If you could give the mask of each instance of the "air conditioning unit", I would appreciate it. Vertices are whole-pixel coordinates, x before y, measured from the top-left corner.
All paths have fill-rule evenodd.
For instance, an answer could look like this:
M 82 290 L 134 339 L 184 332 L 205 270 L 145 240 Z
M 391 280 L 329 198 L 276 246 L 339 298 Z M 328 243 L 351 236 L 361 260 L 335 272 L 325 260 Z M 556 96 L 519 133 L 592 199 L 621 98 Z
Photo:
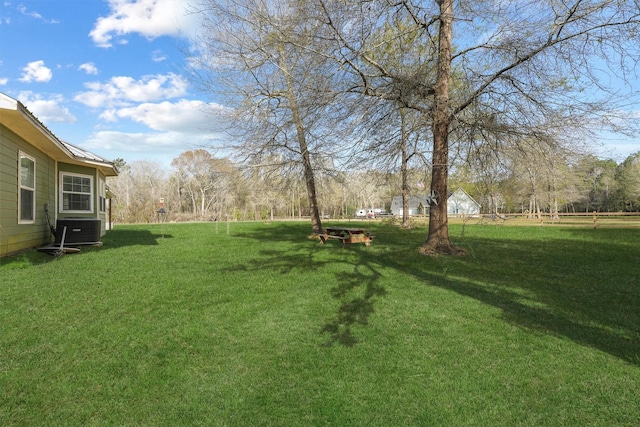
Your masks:
M 72 244 L 70 245 L 95 244 L 100 243 L 101 227 L 101 220 L 93 218 L 66 218 L 62 219 L 58 219 L 56 223 L 56 229 L 55 233 L 56 239 L 55 245 L 61 245 L 63 233 L 66 226 L 66 233 L 64 233 L 64 245 Z

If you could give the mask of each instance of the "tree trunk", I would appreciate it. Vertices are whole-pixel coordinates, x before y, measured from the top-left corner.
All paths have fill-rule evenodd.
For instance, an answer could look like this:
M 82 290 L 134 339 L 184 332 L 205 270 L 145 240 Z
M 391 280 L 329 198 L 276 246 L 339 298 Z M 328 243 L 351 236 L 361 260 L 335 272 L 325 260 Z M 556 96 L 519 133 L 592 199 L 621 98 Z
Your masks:
M 448 180 L 448 140 L 451 121 L 451 113 L 449 109 L 449 100 L 452 54 L 453 0 L 439 0 L 440 7 L 439 48 L 436 83 L 434 89 L 435 94 L 433 114 L 433 146 L 431 194 L 436 196 L 436 203 L 432 202 L 430 208 L 428 236 L 426 242 L 420 247 L 420 253 L 427 255 L 446 254 L 463 254 L 463 250 L 454 246 L 450 241 L 448 229 L 447 204 Z
M 552 174 L 551 194 L 550 209 L 550 217 L 555 220 L 559 219 L 558 196 L 557 185 L 556 181 L 555 162 L 552 162 L 552 169 L 553 167 Z
M 200 210 L 201 220 L 204 220 L 205 214 L 205 193 L 204 189 L 201 189 L 200 192 L 201 198 L 201 202 L 200 200 L 201 205 Z
M 195 192 L 191 191 L 190 193 L 193 209 L 193 213 L 194 219 L 197 215 L 198 210 L 197 199 L 195 195 Z
M 408 173 L 408 168 L 407 141 L 405 125 L 405 114 L 402 108 L 400 108 L 401 122 L 401 169 L 402 191 L 402 204 L 403 208 L 402 219 L 402 228 L 406 229 L 410 228 L 409 211 L 409 196 L 410 198 L 407 175 Z
M 317 195 L 313 168 L 306 138 L 306 130 L 301 117 L 294 89 L 294 83 L 286 65 L 283 56 L 281 56 L 280 64 L 286 79 L 287 91 L 287 97 L 292 115 L 292 119 L 296 129 L 296 134 L 300 149 L 302 164 L 304 172 L 304 177 L 308 195 L 312 228 L 312 233 L 317 234 L 322 233 L 323 229 L 317 201 Z

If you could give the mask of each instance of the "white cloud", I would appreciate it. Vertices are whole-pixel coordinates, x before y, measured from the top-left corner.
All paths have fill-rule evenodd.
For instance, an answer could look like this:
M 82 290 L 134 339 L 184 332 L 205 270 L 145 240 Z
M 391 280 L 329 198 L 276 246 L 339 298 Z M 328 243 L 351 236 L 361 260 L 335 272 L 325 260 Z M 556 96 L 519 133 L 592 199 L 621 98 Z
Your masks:
M 111 122 L 121 119 L 126 119 L 143 124 L 154 130 L 159 131 L 190 133 L 201 133 L 221 127 L 221 117 L 222 107 L 215 104 L 207 104 L 202 100 L 182 100 L 176 102 L 144 103 L 134 107 L 107 110 L 100 117 Z
M 26 7 L 21 5 L 21 6 L 18 7 L 18 9 L 23 15 L 30 16 L 37 19 L 42 19 L 42 17 L 39 13 L 35 12 L 29 12 Z
M 154 50 L 152 53 L 152 60 L 155 62 L 161 62 L 167 59 L 167 56 L 160 50 Z
M 94 63 L 90 62 L 89 63 L 85 63 L 81 64 L 78 68 L 79 70 L 84 71 L 88 74 L 96 75 L 98 74 L 98 70 Z
M 132 103 L 148 102 L 179 97 L 186 94 L 188 84 L 185 78 L 173 73 L 165 75 L 152 75 L 144 76 L 139 80 L 126 76 L 120 76 L 112 77 L 107 83 L 93 82 L 85 84 L 89 91 L 80 93 L 73 98 L 75 100 L 93 108 L 110 108 L 116 106 L 128 106 Z
M 95 133 L 79 146 L 85 149 L 97 153 L 109 159 L 122 158 L 127 162 L 152 159 L 163 163 L 165 167 L 169 167 L 171 161 L 187 150 L 211 146 L 215 140 L 219 140 L 221 135 L 216 133 L 184 134 L 177 132 L 162 132 L 152 133 L 111 131 L 103 130 Z
M 184 1 L 166 0 L 109 0 L 110 14 L 105 17 L 99 17 L 89 35 L 95 44 L 101 47 L 112 47 L 114 37 L 119 37 L 133 33 L 137 33 L 149 39 L 153 39 L 164 35 L 173 36 L 183 36 L 184 32 L 195 25 L 199 18 L 196 14 L 187 13 L 187 5 Z
M 0 78 L 0 86 L 3 86 L 7 84 L 8 82 L 8 78 Z
M 25 82 L 30 82 L 34 81 L 39 82 L 47 82 L 51 80 L 52 76 L 52 70 L 45 66 L 44 61 L 40 60 L 31 62 L 23 69 L 23 76 L 18 80 Z
M 25 6 L 21 5 L 16 9 L 22 14 L 39 20 L 41 20 L 46 23 L 53 24 L 57 24 L 60 22 L 54 19 L 47 19 L 43 17 L 40 13 L 32 11 L 29 11 Z
M 211 146 L 224 139 L 222 114 L 223 106 L 196 100 L 181 100 L 176 102 L 144 103 L 137 106 L 118 109 L 109 109 L 102 114 L 101 118 L 111 123 L 129 120 L 149 128 L 149 132 L 131 132 L 102 129 L 96 132 L 82 144 L 82 147 L 110 158 L 122 158 L 128 161 L 154 158 L 162 161 L 166 166 L 183 152 L 187 150 Z M 126 129 L 126 123 L 117 123 L 118 129 Z
M 51 122 L 74 123 L 77 121 L 76 117 L 65 107 L 61 104 L 64 102 L 64 98 L 60 95 L 54 95 L 48 99 L 43 99 L 41 96 L 30 91 L 24 91 L 19 93 L 18 99 L 42 122 L 46 124 Z
M 82 146 L 88 149 L 100 149 L 112 151 L 131 152 L 153 152 L 173 147 L 174 148 L 179 147 L 181 143 L 179 138 L 172 134 L 168 133 L 131 133 L 116 131 L 99 131 L 90 137 Z

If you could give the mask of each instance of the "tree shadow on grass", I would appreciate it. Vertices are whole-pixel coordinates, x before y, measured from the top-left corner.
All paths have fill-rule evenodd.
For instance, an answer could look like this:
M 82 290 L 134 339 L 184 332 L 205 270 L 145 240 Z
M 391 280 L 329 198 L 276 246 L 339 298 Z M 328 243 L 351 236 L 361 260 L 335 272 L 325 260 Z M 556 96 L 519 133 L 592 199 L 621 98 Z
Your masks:
M 374 307 L 376 299 L 386 295 L 386 289 L 378 283 L 380 274 L 359 259 L 351 260 L 336 258 L 324 261 L 316 259 L 316 249 L 304 252 L 297 248 L 290 253 L 274 250 L 261 251 L 262 256 L 259 263 L 238 265 L 226 271 L 259 271 L 272 270 L 284 274 L 290 273 L 295 270 L 302 270 L 309 273 L 319 271 L 330 265 L 334 267 L 339 264 L 342 270 L 352 269 L 352 271 L 335 272 L 333 280 L 336 284 L 329 291 L 332 298 L 338 301 L 338 307 L 335 315 L 328 319 L 320 329 L 320 333 L 330 337 L 322 346 L 330 346 L 337 343 L 349 347 L 353 346 L 359 342 L 354 332 L 354 326 L 367 326 L 369 318 L 375 312 Z
M 142 229 L 115 229 L 107 232 L 107 233 L 103 238 L 103 248 L 117 248 L 131 246 L 153 246 L 158 245 L 158 240 L 163 239 L 170 239 L 174 237 L 169 234 L 153 234 L 150 230 Z
M 500 238 L 501 231 L 490 231 L 486 228 L 470 229 L 456 243 L 469 250 L 465 257 L 425 257 L 418 254 L 418 248 L 425 235 L 425 230 L 401 230 L 379 227 L 373 230 L 376 238 L 371 248 L 355 245 L 348 249 L 329 244 L 323 246 L 307 239 L 308 226 L 286 224 L 259 231 L 259 235 L 247 236 L 262 241 L 288 242 L 289 250 L 264 251 L 267 268 L 278 268 L 282 273 L 299 269 L 322 272 L 334 271 L 329 295 L 339 303 L 336 311 L 320 328 L 321 334 L 329 337 L 325 345 L 339 344 L 352 347 L 358 342 L 354 328 L 367 325 L 375 310 L 375 302 L 387 292 L 380 284 L 380 278 L 398 272 L 412 276 L 419 283 L 449 290 L 499 309 L 503 320 L 531 332 L 564 337 L 576 343 L 603 351 L 629 363 L 640 366 L 640 258 L 637 252 L 640 230 L 586 230 L 568 229 L 558 232 L 534 229 L 517 229 L 512 237 Z
M 463 243 L 470 251 L 466 257 L 438 257 L 420 262 L 394 257 L 385 257 L 380 262 L 391 268 L 405 272 L 430 285 L 440 287 L 500 309 L 504 320 L 534 333 L 548 334 L 567 338 L 578 344 L 598 349 L 635 365 L 640 365 L 640 287 L 640 257 L 622 241 L 622 235 L 599 234 L 597 243 L 590 238 L 589 231 L 568 230 L 564 235 L 560 234 L 551 239 L 514 240 L 490 238 L 464 238 Z M 626 243 L 632 242 L 635 237 L 625 234 Z M 565 238 L 578 233 L 580 239 Z M 636 238 L 640 238 L 640 233 L 636 232 Z
M 298 224 L 273 224 L 257 233 L 240 235 L 241 237 L 270 242 L 297 242 L 288 250 L 264 250 L 260 252 L 262 256 L 258 264 L 235 266 L 234 271 L 258 270 L 269 269 L 284 274 L 296 271 L 317 272 L 326 269 L 339 270 L 333 273 L 332 286 L 329 291 L 332 298 L 338 301 L 337 311 L 320 328 L 320 334 L 328 336 L 328 340 L 321 345 L 328 347 L 337 344 L 351 347 L 359 342 L 353 327 L 368 326 L 370 317 L 375 313 L 375 303 L 377 299 L 386 295 L 386 289 L 379 283 L 381 275 L 376 266 L 370 262 L 369 249 L 362 245 L 354 244 L 344 249 L 339 242 L 331 242 L 321 245 L 319 240 L 311 237 L 304 231 L 308 227 L 302 227 Z
M 374 305 L 377 298 L 387 295 L 386 289 L 378 283 L 381 275 L 367 263 L 354 266 L 354 272 L 340 274 L 336 278 L 339 284 L 331 289 L 331 296 L 340 302 L 335 317 L 328 320 L 320 330 L 321 334 L 327 334 L 330 339 L 323 345 L 330 346 L 337 343 L 349 347 L 353 346 L 359 342 L 353 330 L 353 326 L 368 326 L 369 318 L 374 312 Z
M 581 321 L 565 314 L 556 312 L 552 307 L 545 306 L 537 307 L 531 304 L 539 301 L 529 301 L 520 294 L 506 291 L 490 291 L 476 284 L 450 278 L 433 276 L 423 271 L 413 271 L 411 273 L 436 286 L 450 290 L 500 309 L 504 320 L 533 332 L 562 336 L 582 345 L 599 349 L 635 365 L 640 365 L 640 331 L 631 329 L 624 332 L 617 332 L 610 329 L 610 325 L 592 325 L 585 321 Z
M 568 229 L 541 239 L 532 235 L 530 239 L 466 238 L 460 243 L 469 249 L 469 255 L 462 257 L 424 257 L 416 253 L 423 231 L 386 233 L 382 230 L 375 230 L 388 247 L 388 251 L 370 251 L 360 262 L 365 266 L 377 265 L 387 276 L 389 270 L 411 275 L 420 282 L 452 291 L 501 310 L 503 320 L 533 333 L 547 334 L 566 338 L 578 344 L 602 351 L 640 367 L 640 254 L 637 249 L 640 238 L 640 230 L 582 230 Z M 367 311 L 367 298 L 342 305 L 335 323 L 327 323 L 328 331 L 335 331 L 340 319 L 345 318 L 344 336 L 337 336 L 336 341 L 349 343 L 349 326 L 359 322 L 358 313 Z M 367 282 L 366 278 L 358 278 L 365 295 L 375 289 L 377 278 Z M 413 239 L 415 235 L 415 249 L 411 247 Z

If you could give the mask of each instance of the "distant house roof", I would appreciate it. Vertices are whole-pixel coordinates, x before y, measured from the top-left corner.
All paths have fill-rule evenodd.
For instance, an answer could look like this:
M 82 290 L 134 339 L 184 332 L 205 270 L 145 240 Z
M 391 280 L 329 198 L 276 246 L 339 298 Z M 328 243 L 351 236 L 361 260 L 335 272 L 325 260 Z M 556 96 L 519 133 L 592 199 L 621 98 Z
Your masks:
M 447 208 L 448 210 L 448 214 L 470 214 L 475 215 L 480 213 L 481 205 L 477 202 L 465 191 L 461 188 L 457 188 L 450 196 L 449 195 Z
M 67 163 L 93 166 L 100 170 L 107 176 L 118 176 L 117 169 L 113 163 L 101 157 L 61 140 L 54 134 L 21 103 L 5 94 L 0 93 L 0 124 L 5 126 L 25 140 L 45 153 L 53 159 Z
M 447 204 L 448 214 L 479 214 L 481 205 L 475 201 L 472 197 L 460 187 L 449 195 Z M 430 196 L 419 196 L 413 195 L 409 197 L 409 215 L 423 214 L 432 202 Z M 395 196 L 392 200 L 391 208 L 393 215 L 398 215 L 402 214 L 403 206 L 402 196 Z
M 425 213 L 424 210 L 430 206 L 430 198 L 427 196 L 419 196 L 413 195 L 409 197 L 409 215 L 415 215 Z M 394 196 L 393 200 L 392 198 L 391 210 L 394 215 L 401 215 L 403 208 L 403 203 L 402 196 Z

